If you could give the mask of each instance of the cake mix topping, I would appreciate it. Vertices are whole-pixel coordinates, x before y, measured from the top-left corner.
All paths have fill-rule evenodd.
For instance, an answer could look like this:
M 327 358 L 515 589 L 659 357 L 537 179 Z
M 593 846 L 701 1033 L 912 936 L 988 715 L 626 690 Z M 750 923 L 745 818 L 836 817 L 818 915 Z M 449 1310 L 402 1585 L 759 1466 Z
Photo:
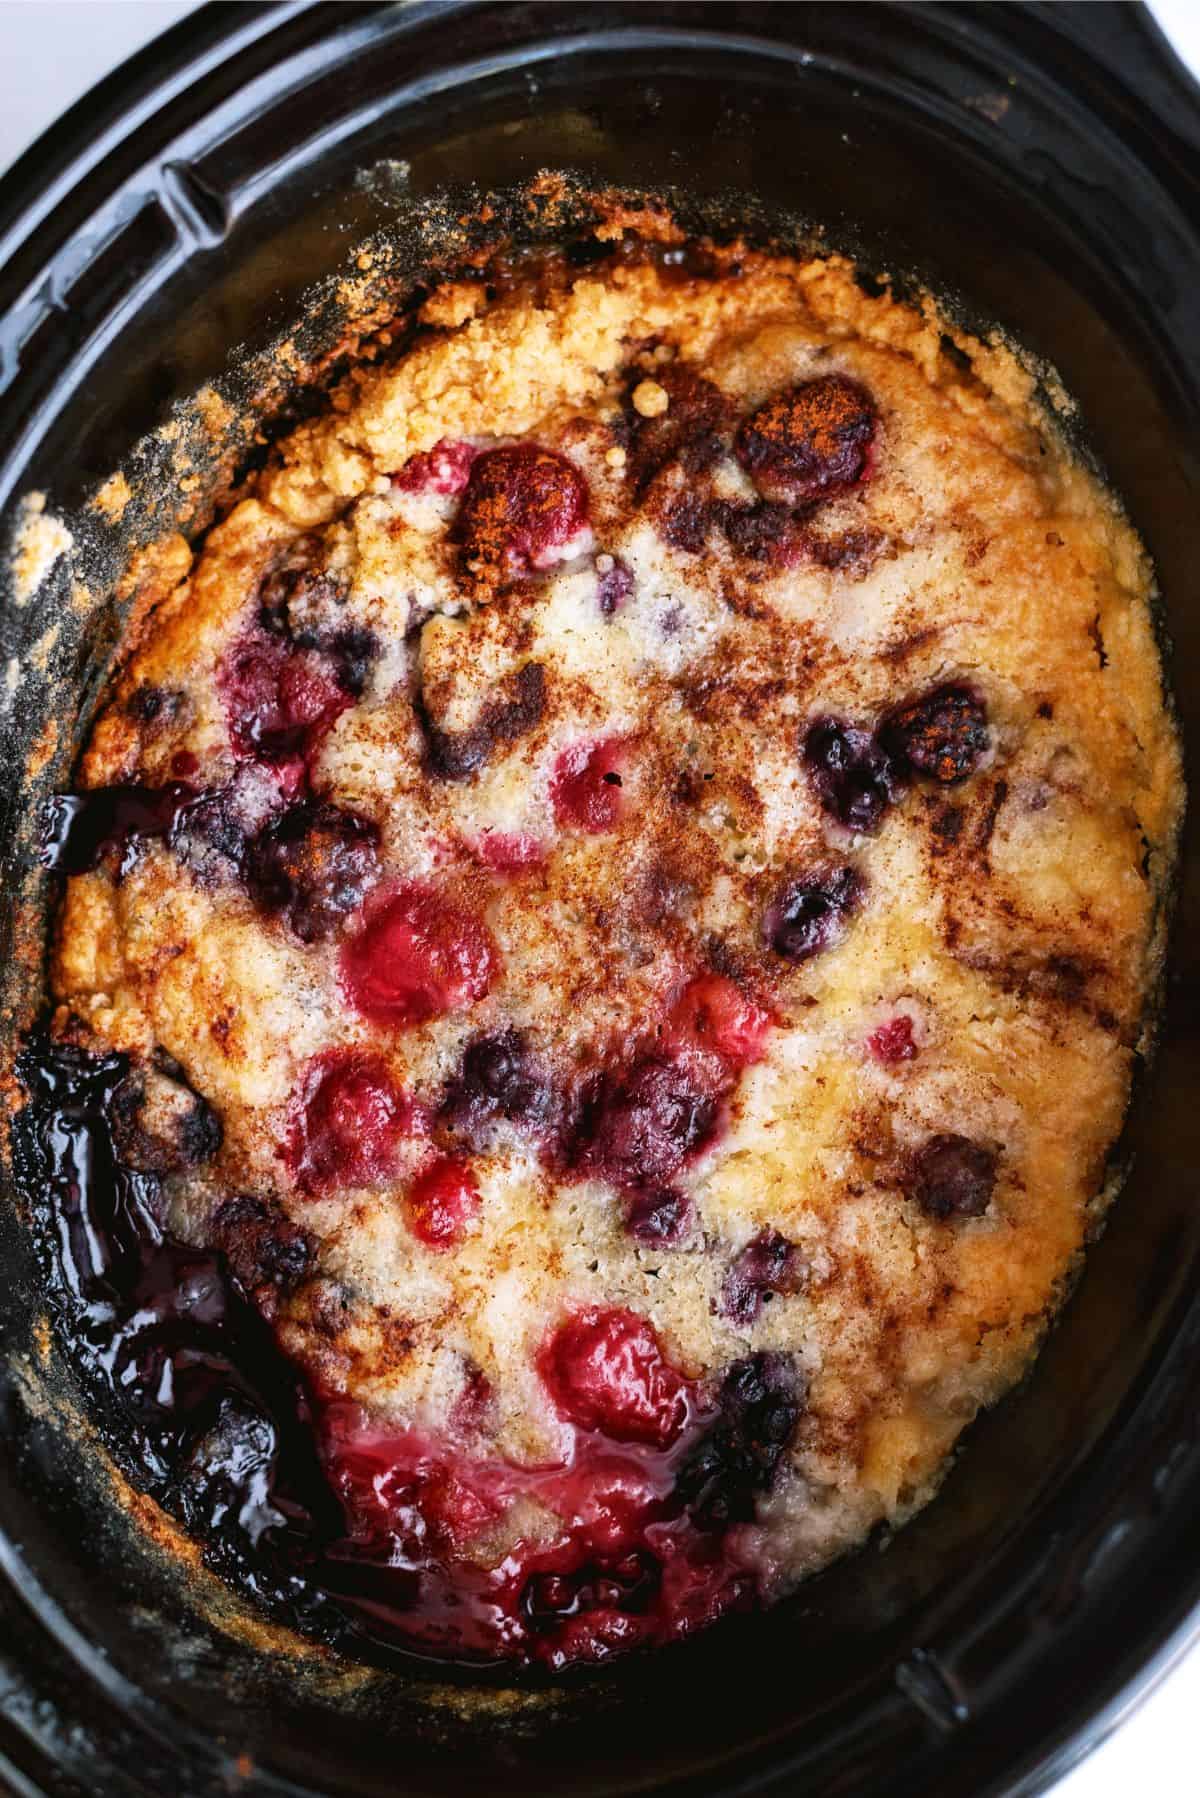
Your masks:
M 24 1056 L 17 1159 L 53 1272 L 47 1291 L 125 1470 L 204 1541 L 212 1564 L 286 1619 L 350 1648 L 566 1666 L 668 1642 L 781 1592 L 932 1496 L 963 1425 L 1023 1375 L 1084 1247 L 1154 980 L 1179 796 L 1177 750 L 1162 695 L 1144 555 L 1121 515 L 1038 409 L 1021 362 L 857 283 L 849 264 L 608 238 L 532 267 L 515 258 L 428 308 L 278 446 L 148 625 L 102 709 L 73 792 L 45 808 L 41 858 L 62 880 L 49 1035 Z

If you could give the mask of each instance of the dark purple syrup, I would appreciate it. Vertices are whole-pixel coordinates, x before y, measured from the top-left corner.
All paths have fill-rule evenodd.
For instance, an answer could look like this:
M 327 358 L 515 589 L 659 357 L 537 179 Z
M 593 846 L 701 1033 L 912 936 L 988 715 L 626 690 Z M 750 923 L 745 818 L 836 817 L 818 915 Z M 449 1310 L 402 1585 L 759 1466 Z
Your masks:
M 45 1289 L 111 1451 L 136 1480 L 204 1542 L 208 1561 L 289 1620 L 328 1635 L 341 1621 L 306 1575 L 342 1528 L 341 1511 L 317 1458 L 308 1393 L 219 1253 L 194 1249 L 171 1238 L 162 1228 L 160 1180 L 121 1165 L 114 1150 L 110 1119 L 115 1093 L 129 1073 L 129 1059 L 120 1053 L 98 1057 L 43 1039 L 30 1043 L 16 1066 L 30 1101 L 12 1124 L 17 1178 L 39 1225 Z
M 42 867 L 71 876 L 94 869 L 109 850 L 119 853 L 118 873 L 127 874 L 144 839 L 171 837 L 189 808 L 201 798 L 195 789 L 179 781 L 157 788 L 132 785 L 117 785 L 75 794 L 56 795 L 44 801 L 40 809 L 39 856 Z

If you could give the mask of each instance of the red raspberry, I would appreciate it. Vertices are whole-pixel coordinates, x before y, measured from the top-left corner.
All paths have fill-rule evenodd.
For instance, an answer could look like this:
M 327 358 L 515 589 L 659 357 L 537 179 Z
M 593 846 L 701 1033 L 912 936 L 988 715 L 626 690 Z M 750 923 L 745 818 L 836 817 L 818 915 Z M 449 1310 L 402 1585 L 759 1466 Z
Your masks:
M 429 450 L 414 455 L 392 478 L 392 485 L 399 490 L 416 494 L 457 495 L 466 487 L 472 465 L 479 453 L 475 446 L 463 440 L 442 439 Z
M 488 451 L 478 456 L 472 465 L 456 527 L 463 571 L 470 583 L 494 588 L 561 560 L 559 552 L 587 525 L 589 497 L 584 475 L 566 457 L 535 444 L 525 443 Z
M 899 1014 L 877 1028 L 867 1039 L 867 1047 L 876 1060 L 886 1066 L 913 1059 L 917 1053 L 917 1048 L 913 1035 L 912 1019 L 907 1014 Z

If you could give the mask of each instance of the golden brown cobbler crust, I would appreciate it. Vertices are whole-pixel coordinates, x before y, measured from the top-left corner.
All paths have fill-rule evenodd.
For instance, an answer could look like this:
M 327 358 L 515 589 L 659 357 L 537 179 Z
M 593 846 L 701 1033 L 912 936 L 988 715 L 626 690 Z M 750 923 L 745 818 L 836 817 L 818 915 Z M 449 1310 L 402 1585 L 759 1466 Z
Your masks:
M 229 1192 L 273 1195 L 320 1245 L 315 1269 L 279 1312 L 280 1339 L 328 1392 L 350 1395 L 385 1419 L 441 1429 L 474 1368 L 494 1394 L 482 1450 L 532 1462 L 553 1454 L 559 1425 L 533 1359 L 550 1321 L 580 1302 L 626 1305 L 650 1317 L 677 1366 L 698 1376 L 765 1347 L 797 1353 L 809 1387 L 787 1474 L 763 1504 L 751 1549 L 768 1578 L 785 1583 L 929 1496 L 959 1431 L 1021 1375 L 1076 1269 L 1101 1193 L 1160 956 L 1159 919 L 1179 807 L 1179 763 L 1151 623 L 1147 556 L 1121 513 L 1036 406 L 1032 379 L 1005 348 L 964 339 L 949 352 L 938 315 L 862 292 L 846 262 L 742 256 L 741 273 L 690 279 L 638 261 L 488 302 L 482 282 L 441 291 L 404 359 L 350 374 L 325 415 L 293 432 L 154 617 L 93 732 L 81 784 L 164 783 L 189 755 L 209 788 L 231 780 L 237 761 L 216 676 L 271 570 L 291 553 L 332 571 L 340 616 L 380 645 L 360 700 L 337 717 L 311 767 L 317 794 L 375 823 L 389 875 L 431 880 L 489 925 L 503 971 L 475 1006 L 399 1032 L 365 1022 L 338 988 L 336 940 L 309 945 L 255 907 L 238 881 L 203 879 L 158 842 L 119 880 L 109 865 L 69 881 L 53 961 L 54 996 L 96 1045 L 170 1054 L 221 1116 L 225 1142 L 214 1162 L 169 1182 L 175 1229 L 203 1241 L 214 1203 Z M 765 1058 L 742 1074 L 715 1142 L 680 1175 L 696 1224 L 679 1248 L 639 1246 L 605 1181 L 558 1178 L 514 1129 L 473 1159 L 483 1198 L 478 1220 L 453 1254 L 435 1253 L 411 1232 L 400 1195 L 425 1149 L 413 1141 L 379 1189 L 302 1191 L 279 1153 L 306 1066 L 334 1046 L 369 1045 L 408 1093 L 434 1103 L 471 1036 L 516 1025 L 559 1074 L 646 1031 L 685 973 L 716 966 L 775 1012 Z M 736 419 L 816 374 L 846 374 L 870 393 L 880 417 L 871 478 L 814 514 L 824 552 L 784 567 L 744 556 L 717 530 L 699 552 L 664 542 L 653 505 L 638 502 L 628 414 L 670 417 L 670 370 L 690 364 L 727 396 Z M 530 440 L 568 456 L 588 482 L 592 538 L 532 581 L 471 586 L 454 533 L 455 499 L 401 492 L 391 480 L 417 453 L 457 440 Z M 822 810 L 797 748 L 807 720 L 830 715 L 868 726 L 902 701 L 952 681 L 986 694 L 990 748 L 962 785 L 913 782 L 872 835 L 856 838 Z M 789 872 L 847 863 L 864 875 L 864 900 L 840 943 L 794 967 L 764 942 L 762 911 Z M 957 1134 L 995 1149 L 997 1182 L 984 1216 L 939 1221 L 916 1204 L 903 1173 L 922 1141 Z M 465 733 L 528 664 L 544 671 L 541 714 L 463 779 L 434 778 L 413 692 L 436 728 Z M 628 744 L 621 820 L 603 835 L 561 829 L 549 796 L 555 762 L 574 743 L 613 738 Z M 805 1277 L 740 1326 L 720 1304 L 730 1260 L 765 1227 L 799 1245 Z M 542 865 L 500 880 L 467 851 L 490 830 L 538 839 Z M 912 1020 L 913 1059 L 881 1063 L 867 1039 L 900 1014 Z M 597 554 L 628 565 L 634 592 L 609 614 L 599 607 Z M 704 476 L 731 504 L 753 492 L 729 455 Z M 135 698 L 150 689 L 171 701 L 146 723 Z

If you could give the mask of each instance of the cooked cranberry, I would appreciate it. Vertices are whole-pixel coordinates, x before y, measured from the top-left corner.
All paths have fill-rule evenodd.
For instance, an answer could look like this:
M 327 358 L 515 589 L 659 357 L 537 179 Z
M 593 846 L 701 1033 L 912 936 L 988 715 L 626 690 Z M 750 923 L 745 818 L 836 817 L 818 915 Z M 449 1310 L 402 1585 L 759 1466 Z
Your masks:
M 898 1014 L 877 1028 L 867 1039 L 868 1049 L 875 1059 L 885 1065 L 890 1065 L 913 1059 L 918 1051 L 914 1040 L 912 1019 L 906 1014 Z
M 360 929 L 343 944 L 338 969 L 344 993 L 361 1015 L 378 1024 L 404 1028 L 447 1013 L 464 1010 L 486 994 L 499 968 L 496 950 L 485 925 L 427 886 L 414 884 L 373 895 L 367 900 Z
M 268 914 L 282 914 L 301 941 L 311 944 L 329 938 L 344 916 L 357 909 L 378 877 L 378 831 L 373 824 L 324 802 L 308 801 L 292 807 L 264 829 L 249 846 L 245 867 L 247 884 L 254 902 Z
M 649 1247 L 673 1247 L 688 1233 L 692 1220 L 692 1205 L 687 1195 L 668 1187 L 635 1194 L 625 1214 L 625 1227 L 636 1240 Z
M 484 452 L 473 461 L 456 527 L 464 571 L 475 582 L 486 587 L 501 584 L 552 564 L 587 523 L 589 498 L 586 481 L 575 465 L 564 456 L 534 444 L 526 443 Z
M 597 558 L 597 573 L 598 577 L 597 596 L 600 610 L 606 617 L 614 614 L 633 591 L 634 579 L 632 571 L 626 563 L 619 558 L 610 555 Z
M 843 375 L 833 374 L 810 380 L 773 397 L 739 427 L 735 446 L 737 457 L 766 499 L 792 506 L 806 505 L 840 495 L 855 486 L 868 471 L 877 418 L 871 398 L 861 386 Z
M 817 565 L 832 572 L 847 573 L 862 576 L 869 572 L 886 541 L 884 534 L 871 528 L 840 532 L 830 536 L 822 536 L 810 531 L 805 534 L 805 550 L 808 557 Z
M 822 717 L 810 724 L 803 738 L 803 757 L 814 789 L 823 809 L 848 829 L 865 834 L 876 832 L 889 805 L 897 798 L 903 787 L 889 756 L 870 733 L 831 717 Z
M 769 1013 L 726 977 L 711 972 L 691 980 L 679 995 L 667 1015 L 664 1040 L 680 1054 L 692 1050 L 713 1054 L 737 1069 L 761 1060 L 771 1021 Z
M 433 1163 L 417 1176 L 409 1191 L 407 1203 L 411 1229 L 430 1248 L 441 1251 L 450 1250 L 460 1242 L 479 1213 L 481 1198 L 477 1181 L 468 1163 L 458 1158 L 444 1157 Z
M 544 865 L 547 852 L 545 843 L 538 837 L 527 833 L 503 832 L 488 829 L 481 832 L 470 846 L 471 852 L 483 866 L 500 875 L 522 873 Z
M 466 487 L 471 468 L 479 453 L 475 446 L 464 440 L 442 439 L 429 450 L 415 454 L 392 479 L 393 486 L 400 490 L 417 494 L 456 495 Z
M 647 1057 L 622 1075 L 602 1075 L 587 1089 L 577 1131 L 576 1165 L 623 1188 L 638 1188 L 666 1184 L 686 1160 L 710 1140 L 717 1126 L 718 1104 L 710 1089 L 678 1062 Z
M 879 734 L 883 746 L 903 765 L 923 777 L 944 784 L 953 784 L 967 779 L 975 771 L 990 745 L 985 704 L 967 687 L 948 683 L 896 711 L 882 724 Z
M 723 1528 L 732 1523 L 753 1521 L 757 1496 L 771 1488 L 780 1462 L 793 1433 L 803 1405 L 804 1383 L 793 1358 L 785 1354 L 766 1351 L 731 1364 L 719 1391 L 717 1419 L 684 1463 L 677 1480 L 675 1494 L 701 1528 Z
M 659 1339 L 649 1321 L 631 1310 L 588 1307 L 562 1323 L 542 1348 L 537 1365 L 561 1414 L 574 1423 L 620 1440 L 647 1442 L 663 1448 L 678 1437 L 688 1418 L 687 1382 L 665 1359 Z
M 851 867 L 841 867 L 821 876 L 792 881 L 767 912 L 764 923 L 766 942 L 779 956 L 799 964 L 832 946 L 844 935 L 848 920 L 861 904 L 864 887 L 863 878 Z
M 301 1186 L 310 1191 L 337 1186 L 362 1186 L 387 1179 L 393 1170 L 398 1142 L 414 1127 L 413 1107 L 393 1082 L 381 1058 L 354 1051 L 336 1050 L 324 1053 L 310 1064 L 292 1112 L 286 1157 Z
M 242 756 L 255 758 L 294 772 L 343 710 L 353 703 L 352 695 L 341 682 L 329 658 L 315 649 L 296 649 L 256 627 L 243 635 L 227 654 L 217 677 L 235 751 Z
M 575 744 L 560 754 L 551 780 L 550 793 L 556 819 L 563 828 L 575 827 L 591 834 L 599 834 L 614 828 L 623 810 L 623 769 L 628 759 L 628 747 L 622 740 L 612 739 L 591 745 L 584 743 Z
M 929 1138 L 914 1155 L 911 1166 L 910 1185 L 912 1195 L 928 1214 L 941 1221 L 956 1217 L 974 1217 L 982 1215 L 988 1208 L 996 1180 L 997 1158 L 995 1151 L 961 1135 L 941 1134 Z
M 775 1229 L 764 1229 L 747 1244 L 729 1266 L 722 1286 L 721 1313 L 738 1325 L 747 1326 L 756 1320 L 767 1296 L 797 1291 L 803 1276 L 801 1258 L 795 1245 Z

